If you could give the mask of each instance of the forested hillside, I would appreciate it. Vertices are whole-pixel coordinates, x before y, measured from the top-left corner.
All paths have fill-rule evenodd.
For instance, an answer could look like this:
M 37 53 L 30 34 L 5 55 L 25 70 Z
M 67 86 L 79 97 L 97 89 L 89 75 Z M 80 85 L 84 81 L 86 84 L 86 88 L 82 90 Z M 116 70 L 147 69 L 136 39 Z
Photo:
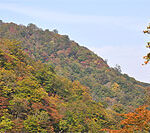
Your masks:
M 134 111 L 135 108 L 145 104 L 147 99 L 146 92 L 148 84 L 137 81 L 126 74 L 121 74 L 120 69 L 118 68 L 110 68 L 107 63 L 101 58 L 88 49 L 69 39 L 68 35 L 61 35 L 56 31 L 42 30 L 32 23 L 27 26 L 19 25 L 12 23 L 3 23 L 1 20 L 0 25 L 0 101 L 0 131 L 3 132 L 95 132 L 104 131 L 110 129 L 117 129 L 121 127 L 118 123 L 123 119 L 123 116 L 118 114 L 126 113 L 130 111 Z M 141 109 L 145 111 L 145 107 Z M 142 112 L 138 111 L 139 115 Z
M 36 60 L 40 60 L 41 62 L 45 63 L 54 67 L 57 74 L 61 75 L 73 81 L 77 80 L 81 83 L 86 86 L 90 89 L 92 98 L 96 101 L 102 101 L 105 106 L 113 106 L 110 108 L 115 108 L 117 105 L 121 108 L 128 107 L 124 110 L 127 110 L 133 107 L 138 107 L 139 105 L 143 105 L 145 101 L 144 97 L 145 93 L 143 87 L 149 85 L 144 83 L 139 82 L 125 74 L 121 74 L 119 69 L 115 68 L 110 68 L 104 60 L 98 56 L 88 49 L 82 46 L 80 46 L 75 42 L 70 40 L 67 35 L 62 35 L 58 34 L 56 30 L 52 31 L 47 30 L 42 30 L 33 24 L 29 24 L 27 27 L 22 25 L 17 25 L 13 23 L 5 23 L 1 22 L 0 27 L 0 37 L 4 38 L 15 39 L 22 42 L 23 49 L 28 55 Z
M 86 132 L 88 131 L 95 132 L 103 128 L 110 127 L 115 127 L 116 121 L 103 107 L 101 103 L 94 102 L 89 94 L 88 89 L 77 81 L 72 82 L 65 78 L 57 75 L 51 66 L 44 64 L 39 61 L 37 62 L 31 59 L 26 53 L 21 50 L 19 46 L 19 42 L 15 41 L 11 41 L 6 39 L 1 39 L 0 42 L 0 118 L 0 132 L 55 132 L 80 132 L 78 131 Z

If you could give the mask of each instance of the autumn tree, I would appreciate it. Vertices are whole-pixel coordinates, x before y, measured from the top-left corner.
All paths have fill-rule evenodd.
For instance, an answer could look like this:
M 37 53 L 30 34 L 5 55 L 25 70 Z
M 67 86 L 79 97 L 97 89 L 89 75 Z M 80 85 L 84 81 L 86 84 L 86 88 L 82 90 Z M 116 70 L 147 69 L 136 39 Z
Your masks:
M 143 63 L 147 64 L 150 60 L 150 53 L 147 53 L 147 55 L 143 57 L 146 61 Z M 146 34 L 150 34 L 150 23 L 149 26 L 147 26 L 146 30 L 143 31 L 145 35 Z M 147 42 L 147 43 L 146 47 L 149 48 L 150 48 L 150 42 Z
M 122 118 L 123 116 L 123 120 L 121 120 L 121 121 L 118 125 L 121 127 L 117 130 L 105 129 L 99 130 L 102 131 L 107 131 L 111 133 L 135 133 L 133 132 L 149 133 L 150 131 L 150 111 L 147 107 L 149 106 L 141 106 L 138 108 L 136 108 L 134 112 L 130 112 L 126 114 L 119 114 Z
M 54 132 L 55 126 L 58 122 L 61 117 L 55 104 L 57 97 L 53 99 L 49 96 L 47 92 L 47 88 L 50 90 L 56 87 L 56 83 L 52 84 L 53 82 L 53 77 L 55 77 L 55 74 L 51 67 L 48 67 L 40 62 L 36 62 L 32 59 L 28 57 L 26 53 L 22 51 L 20 47 L 20 43 L 16 41 L 11 41 L 7 39 L 0 39 L 0 132 Z M 38 63 L 39 65 L 35 64 Z

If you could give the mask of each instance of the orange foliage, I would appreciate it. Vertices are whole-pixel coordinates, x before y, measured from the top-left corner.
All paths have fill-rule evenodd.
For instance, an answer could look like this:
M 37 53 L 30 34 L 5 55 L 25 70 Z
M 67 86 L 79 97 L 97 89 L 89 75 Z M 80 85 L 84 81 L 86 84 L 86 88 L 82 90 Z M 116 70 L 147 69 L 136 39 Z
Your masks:
M 147 109 L 145 108 L 148 106 L 142 106 L 138 108 L 134 111 L 136 112 L 129 113 L 127 114 L 123 114 L 124 117 L 126 117 L 126 119 L 122 120 L 120 124 L 124 126 L 124 129 L 127 129 L 133 131 L 138 130 L 142 131 L 146 130 L 144 131 L 149 131 L 150 129 L 150 111 Z
M 100 131 L 108 131 L 110 133 L 131 133 L 135 131 L 145 132 L 145 131 L 149 132 L 150 130 L 150 110 L 146 109 L 148 107 L 146 106 L 141 106 L 134 111 L 136 112 L 131 112 L 127 114 L 122 114 L 120 115 L 126 118 L 124 119 L 120 122 L 120 124 L 121 128 L 119 130 L 103 129 Z

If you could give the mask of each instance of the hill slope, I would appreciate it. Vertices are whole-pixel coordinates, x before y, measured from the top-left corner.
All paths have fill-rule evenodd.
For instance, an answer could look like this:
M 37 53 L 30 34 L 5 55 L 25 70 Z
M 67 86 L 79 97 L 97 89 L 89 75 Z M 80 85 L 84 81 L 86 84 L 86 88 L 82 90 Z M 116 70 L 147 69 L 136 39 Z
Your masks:
M 133 107 L 136 107 L 145 103 L 145 92 L 144 87 L 149 85 L 144 83 L 139 82 L 125 74 L 121 74 L 118 69 L 110 68 L 104 60 L 85 47 L 80 46 L 75 42 L 70 40 L 67 35 L 61 35 L 56 32 L 52 32 L 48 30 L 43 30 L 39 28 L 33 24 L 29 24 L 27 27 L 22 25 L 17 25 L 13 23 L 6 23 L 0 22 L 0 37 L 2 38 L 15 39 L 22 42 L 22 46 L 24 51 L 31 57 L 36 60 L 40 60 L 44 63 L 51 65 L 54 67 L 57 74 L 61 75 L 73 81 L 78 80 L 84 85 L 90 89 L 92 98 L 96 101 L 101 101 L 107 107 L 119 112 L 132 110 Z
M 7 39 L 0 39 L 0 132 L 9 132 L 13 133 L 20 132 L 30 133 L 37 132 L 47 133 L 56 132 L 98 132 L 100 129 L 105 128 L 116 127 L 117 123 L 116 119 L 112 116 L 113 112 L 109 113 L 106 109 L 104 109 L 101 103 L 98 103 L 92 100 L 91 96 L 89 94 L 88 89 L 77 81 L 72 82 L 65 78 L 57 75 L 52 67 L 35 60 L 31 59 L 25 52 L 21 50 L 20 43 L 16 41 L 11 41 Z

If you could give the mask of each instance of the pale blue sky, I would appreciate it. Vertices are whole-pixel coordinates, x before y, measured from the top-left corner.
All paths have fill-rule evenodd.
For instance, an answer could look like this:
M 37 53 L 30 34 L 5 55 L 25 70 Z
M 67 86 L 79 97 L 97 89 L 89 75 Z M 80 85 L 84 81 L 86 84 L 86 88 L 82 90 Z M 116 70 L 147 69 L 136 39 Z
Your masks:
M 108 63 L 113 67 L 116 63 L 117 64 L 121 65 L 123 72 L 135 77 L 136 79 L 141 81 L 150 82 L 150 74 L 149 69 L 150 65 L 144 66 L 140 65 L 145 61 L 141 58 L 149 51 L 145 47 L 146 42 L 149 37 L 145 36 L 142 32 L 147 25 L 150 21 L 149 8 L 150 0 L 0 0 L 0 19 L 6 22 L 14 22 L 18 24 L 22 24 L 26 25 L 29 23 L 34 23 L 39 27 L 44 29 L 48 29 L 52 30 L 56 28 L 60 34 L 65 34 L 69 35 L 72 40 L 74 40 L 80 44 L 86 46 L 105 59 L 108 59 Z

